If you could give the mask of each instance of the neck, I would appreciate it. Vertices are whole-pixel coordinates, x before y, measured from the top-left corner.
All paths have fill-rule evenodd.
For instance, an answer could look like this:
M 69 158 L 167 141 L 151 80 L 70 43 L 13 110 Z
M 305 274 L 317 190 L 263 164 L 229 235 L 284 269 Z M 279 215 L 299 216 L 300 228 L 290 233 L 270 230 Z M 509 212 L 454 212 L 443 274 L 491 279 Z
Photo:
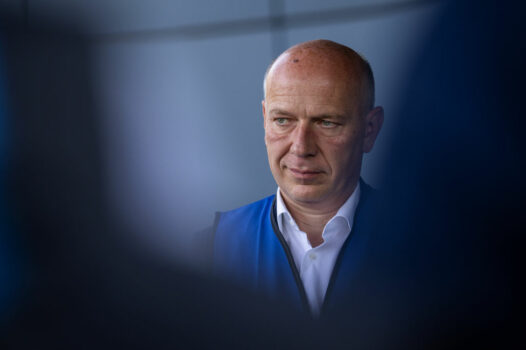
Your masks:
M 294 219 L 300 230 L 306 233 L 312 247 L 315 247 L 323 243 L 322 234 L 325 226 L 330 219 L 335 216 L 339 209 L 354 191 L 357 185 L 355 185 L 352 189 L 349 194 L 331 203 L 314 203 L 316 204 L 298 202 L 290 199 L 281 190 L 281 195 L 285 204 L 291 215 Z
M 317 246 L 323 243 L 322 233 L 327 222 L 336 214 L 337 210 L 319 211 L 313 211 L 298 204 L 284 199 L 284 200 L 291 215 L 294 219 L 301 231 L 305 232 L 310 242 L 313 247 Z

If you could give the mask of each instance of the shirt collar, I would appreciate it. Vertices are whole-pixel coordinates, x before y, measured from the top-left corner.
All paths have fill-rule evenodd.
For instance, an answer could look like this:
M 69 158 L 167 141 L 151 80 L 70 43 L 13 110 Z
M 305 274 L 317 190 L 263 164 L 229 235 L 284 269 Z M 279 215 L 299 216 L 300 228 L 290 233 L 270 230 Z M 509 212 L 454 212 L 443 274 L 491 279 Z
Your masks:
M 352 227 L 355 212 L 359 201 L 360 195 L 360 183 L 359 181 L 353 192 L 346 201 L 339 209 L 333 218 L 330 219 L 328 223 L 329 223 L 338 217 L 344 218 L 351 229 Z M 284 202 L 280 192 L 280 188 L 278 187 L 276 195 L 276 210 L 278 226 L 281 232 L 283 232 L 283 219 L 291 219 L 295 226 L 297 226 L 294 219 L 293 219 Z

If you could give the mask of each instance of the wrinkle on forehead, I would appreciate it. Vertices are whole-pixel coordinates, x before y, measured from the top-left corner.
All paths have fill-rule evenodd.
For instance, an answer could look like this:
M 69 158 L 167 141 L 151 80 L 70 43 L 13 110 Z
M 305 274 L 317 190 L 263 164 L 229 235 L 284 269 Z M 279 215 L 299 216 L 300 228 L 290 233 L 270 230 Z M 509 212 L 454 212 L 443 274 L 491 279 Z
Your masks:
M 339 89 L 353 89 L 357 83 L 349 79 L 341 79 L 341 77 L 337 75 L 330 75 L 323 72 L 307 72 L 304 70 L 292 71 L 287 69 L 269 79 L 268 86 L 268 96 L 287 94 L 287 95 L 291 95 L 300 93 L 306 95 L 312 94 L 313 95 L 324 92 L 333 92 Z
M 358 88 L 361 82 L 361 78 L 358 73 L 356 68 L 344 60 L 335 58 L 324 53 L 302 52 L 284 53 L 276 62 L 267 76 L 267 94 L 274 94 L 270 91 L 285 82 L 289 82 L 291 86 L 295 83 L 307 82 L 314 88 L 325 89 L 337 86 L 344 87 L 354 90 Z M 273 84 L 275 79 L 279 79 L 280 84 Z
M 277 65 L 275 70 L 270 74 L 267 84 L 267 94 L 266 98 L 268 102 L 278 103 L 283 99 L 287 99 L 291 102 L 301 103 L 312 106 L 327 106 L 329 110 L 334 110 L 340 113 L 346 113 L 354 114 L 359 107 L 359 103 L 360 97 L 356 79 L 348 78 L 344 77 L 335 70 L 321 67 L 312 66 L 312 62 L 308 62 L 300 59 L 299 63 L 283 64 Z M 339 109 L 345 106 L 346 112 Z
M 310 85 L 312 92 L 317 88 L 326 89 L 330 86 L 347 89 L 348 97 L 353 99 L 353 105 L 360 105 L 360 109 L 367 109 L 369 104 L 370 90 L 369 78 L 365 72 L 364 65 L 368 65 L 362 57 L 351 49 L 329 41 L 317 40 L 297 45 L 289 49 L 279 56 L 269 69 L 265 83 L 265 97 L 281 95 L 281 91 L 273 91 L 279 87 L 283 88 L 284 83 L 289 82 L 292 87 L 300 87 L 301 83 Z M 279 80 L 279 84 L 274 84 L 274 80 Z M 374 91 L 371 96 L 374 100 Z M 287 91 L 289 95 L 294 92 Z

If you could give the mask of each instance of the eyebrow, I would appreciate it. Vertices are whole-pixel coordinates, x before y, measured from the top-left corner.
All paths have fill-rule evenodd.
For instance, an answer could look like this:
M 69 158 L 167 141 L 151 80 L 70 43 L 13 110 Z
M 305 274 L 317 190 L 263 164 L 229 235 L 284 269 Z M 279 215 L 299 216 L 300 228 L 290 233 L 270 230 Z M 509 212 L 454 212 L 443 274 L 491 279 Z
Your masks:
M 326 114 L 315 115 L 317 116 L 312 116 L 311 119 L 333 119 L 340 120 L 345 119 L 345 115 L 335 114 L 330 114 L 324 113 Z M 269 114 L 276 114 L 294 117 L 296 116 L 292 113 L 278 108 L 274 108 L 270 110 Z
M 322 114 L 320 115 L 311 117 L 314 119 L 330 119 L 341 120 L 345 119 L 345 117 L 344 115 L 336 114 Z
M 294 116 L 294 114 L 278 108 L 272 108 L 274 109 L 270 110 L 269 114 L 277 114 L 289 116 Z

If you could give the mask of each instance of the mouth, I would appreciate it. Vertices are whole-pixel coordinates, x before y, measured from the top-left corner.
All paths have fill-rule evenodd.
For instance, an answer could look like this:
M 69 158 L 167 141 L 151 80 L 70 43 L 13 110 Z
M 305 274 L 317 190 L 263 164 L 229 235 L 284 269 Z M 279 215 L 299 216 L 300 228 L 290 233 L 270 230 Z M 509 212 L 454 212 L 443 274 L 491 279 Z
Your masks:
M 322 171 L 307 169 L 288 168 L 291 173 L 295 178 L 304 180 L 313 179 L 317 177 L 321 174 L 322 174 Z

